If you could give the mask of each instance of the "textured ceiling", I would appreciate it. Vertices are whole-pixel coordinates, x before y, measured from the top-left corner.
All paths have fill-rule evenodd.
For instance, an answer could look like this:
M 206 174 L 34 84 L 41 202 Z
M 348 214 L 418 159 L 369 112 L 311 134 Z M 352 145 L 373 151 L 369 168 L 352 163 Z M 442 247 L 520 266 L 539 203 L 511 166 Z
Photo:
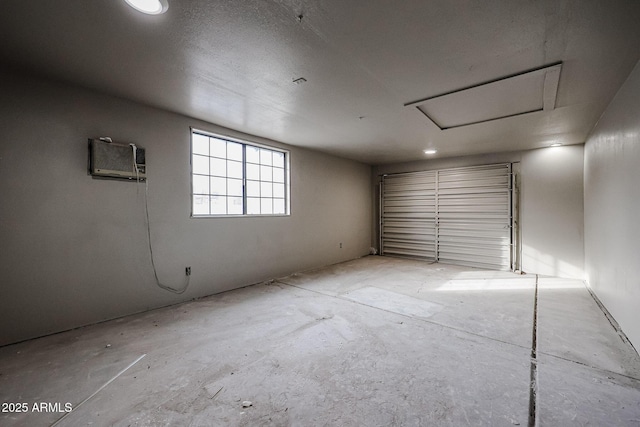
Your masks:
M 541 0 L 464 1 L 460 0 L 347 1 L 329 0 L 170 0 L 167 14 L 147 17 L 127 6 L 124 0 L 1 0 L 0 9 L 0 61 L 18 69 L 24 69 L 252 134 L 299 146 L 308 147 L 373 164 L 420 159 L 425 148 L 436 148 L 440 157 L 538 148 L 557 141 L 566 144 L 582 143 L 640 57 L 640 3 L 636 0 L 589 1 Z M 563 62 L 555 109 L 442 130 L 417 110 L 403 105 L 559 62 Z M 308 82 L 295 85 L 292 80 L 303 76 Z

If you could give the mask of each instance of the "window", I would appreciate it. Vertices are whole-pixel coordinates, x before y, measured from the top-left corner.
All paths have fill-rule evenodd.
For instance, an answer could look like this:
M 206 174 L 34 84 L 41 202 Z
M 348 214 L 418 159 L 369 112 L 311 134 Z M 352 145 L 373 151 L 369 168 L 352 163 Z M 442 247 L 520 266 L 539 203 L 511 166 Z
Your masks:
M 279 215 L 288 215 L 288 152 L 271 148 L 216 136 L 192 130 L 192 216 Z

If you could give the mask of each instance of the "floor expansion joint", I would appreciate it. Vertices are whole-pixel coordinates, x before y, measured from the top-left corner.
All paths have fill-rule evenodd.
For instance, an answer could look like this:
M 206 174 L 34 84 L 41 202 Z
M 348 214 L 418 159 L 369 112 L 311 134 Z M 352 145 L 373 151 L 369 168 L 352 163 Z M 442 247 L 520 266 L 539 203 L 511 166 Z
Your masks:
M 535 285 L 533 317 L 532 334 L 531 359 L 530 378 L 529 414 L 529 418 L 528 427 L 536 427 L 537 396 L 537 327 L 538 295 L 538 275 L 536 275 Z

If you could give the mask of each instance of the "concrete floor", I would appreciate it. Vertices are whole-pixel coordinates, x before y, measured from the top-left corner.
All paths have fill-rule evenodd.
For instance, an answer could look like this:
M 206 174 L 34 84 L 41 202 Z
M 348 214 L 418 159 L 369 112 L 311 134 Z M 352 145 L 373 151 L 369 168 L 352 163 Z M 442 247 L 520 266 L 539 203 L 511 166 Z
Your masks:
M 198 300 L 10 346 L 0 348 L 0 403 L 27 403 L 27 412 L 0 412 L 0 426 L 62 426 L 154 426 L 158 425 L 203 426 L 503 426 L 640 425 L 640 357 L 618 334 L 580 281 L 512 274 L 390 258 L 372 256 Z M 41 402 L 54 404 L 40 413 L 32 409 Z M 535 334 L 536 350 L 532 365 L 532 342 Z M 64 404 L 70 403 L 74 411 L 65 414 Z M 535 408 L 535 420 L 530 418 L 530 408 Z M 537 288 L 537 321 L 534 333 Z

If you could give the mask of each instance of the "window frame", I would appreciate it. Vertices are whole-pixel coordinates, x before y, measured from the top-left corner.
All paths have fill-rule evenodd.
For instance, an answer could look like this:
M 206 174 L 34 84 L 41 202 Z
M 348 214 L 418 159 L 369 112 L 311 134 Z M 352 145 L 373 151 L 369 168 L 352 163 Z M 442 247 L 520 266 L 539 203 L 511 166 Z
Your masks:
M 205 131 L 194 127 L 190 127 L 190 148 L 189 152 L 190 174 L 190 217 L 195 219 L 206 218 L 233 218 L 256 217 L 287 217 L 291 215 L 290 210 L 290 151 L 288 150 L 225 135 Z M 226 213 L 222 214 L 211 213 L 211 206 L 208 214 L 194 214 L 194 198 L 198 195 L 194 193 L 194 175 L 206 176 L 202 174 L 194 174 L 194 134 L 198 134 L 204 136 L 242 145 L 242 214 L 236 213 L 232 214 Z M 247 176 L 247 146 L 284 154 L 284 213 L 257 213 L 248 213 Z M 210 169 L 208 175 L 209 179 L 216 177 Z M 228 170 L 225 174 L 225 179 L 230 180 Z M 260 178 L 259 183 L 268 182 L 274 183 L 274 181 L 262 181 Z M 209 160 L 218 157 L 212 156 L 209 152 Z M 225 160 L 229 161 L 228 152 L 225 156 Z M 212 196 L 210 189 L 208 196 Z M 262 196 L 257 199 L 262 201 Z M 225 198 L 230 196 L 224 195 Z M 271 197 L 272 200 L 277 198 Z

